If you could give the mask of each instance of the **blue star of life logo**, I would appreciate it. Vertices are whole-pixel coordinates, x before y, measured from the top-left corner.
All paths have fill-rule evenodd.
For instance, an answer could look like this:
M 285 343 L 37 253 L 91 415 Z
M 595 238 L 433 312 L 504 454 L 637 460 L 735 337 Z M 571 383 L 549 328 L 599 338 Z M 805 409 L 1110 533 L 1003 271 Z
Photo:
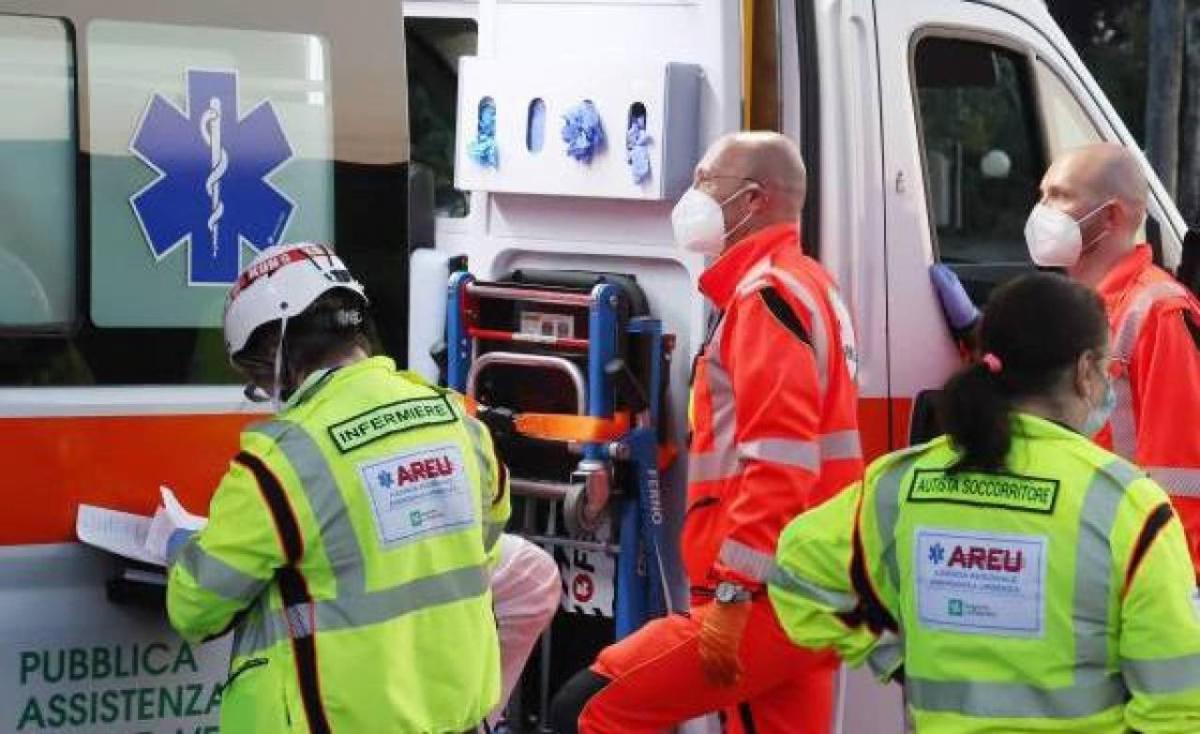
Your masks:
M 160 261 L 184 242 L 189 246 L 188 285 L 226 285 L 234 283 L 240 271 L 242 242 L 260 250 L 279 241 L 296 205 L 266 179 L 294 155 L 271 102 L 265 99 L 243 117 L 238 117 L 238 83 L 236 71 L 188 70 L 186 112 L 158 93 L 153 96 L 131 140 L 130 151 L 160 175 L 129 199 L 155 260 Z
M 928 549 L 928 557 L 931 562 L 936 565 L 941 565 L 942 562 L 945 556 L 945 549 L 940 543 L 936 543 Z
M 378 484 L 387 490 L 394 483 L 394 481 L 390 473 L 386 471 L 380 471 L 377 477 Z

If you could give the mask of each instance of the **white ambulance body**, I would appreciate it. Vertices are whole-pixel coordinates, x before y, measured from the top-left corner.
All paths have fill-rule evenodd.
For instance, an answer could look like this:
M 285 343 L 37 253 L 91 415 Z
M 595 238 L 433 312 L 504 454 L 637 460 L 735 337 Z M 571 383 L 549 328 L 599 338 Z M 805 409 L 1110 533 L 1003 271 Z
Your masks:
M 411 0 L 396 2 L 286 0 L 187 2 L 0 0 L 0 376 L 0 448 L 4 509 L 0 525 L 0 732 L 214 732 L 227 646 L 220 641 L 194 648 L 181 644 L 156 613 L 133 605 L 146 579 L 110 556 L 74 543 L 78 505 L 92 504 L 149 514 L 161 483 L 173 486 L 192 510 L 201 511 L 236 447 L 237 430 L 263 411 L 245 400 L 225 364 L 218 329 L 223 291 L 258 245 L 301 239 L 333 241 L 369 289 L 384 348 L 420 371 L 437 375 L 430 351 L 442 337 L 448 260 L 464 254 L 479 279 L 499 279 L 518 268 L 594 270 L 634 274 L 676 343 L 669 402 L 676 443 L 684 441 L 688 366 L 701 341 L 707 312 L 694 287 L 706 263 L 673 247 L 668 215 L 699 152 L 720 134 L 745 127 L 775 127 L 797 140 L 810 167 L 804 241 L 841 283 L 856 329 L 864 445 L 871 456 L 908 444 L 911 417 L 923 391 L 936 388 L 959 362 L 926 276 L 932 262 L 949 263 L 979 298 L 997 281 L 1031 268 L 1020 233 L 1042 171 L 1054 153 L 1094 139 L 1137 145 L 1042 4 L 1033 0 Z M 899 693 L 854 674 L 842 691 L 840 732 L 902 732 Z M 587 99 L 597 105 L 609 143 L 588 166 L 568 159 L 559 135 L 562 114 Z M 1148 168 L 1152 185 L 1150 237 L 1167 265 L 1178 264 L 1185 224 Z M 625 159 L 625 129 L 638 103 L 651 131 L 649 181 L 635 185 Z M 484 96 L 497 107 L 499 167 L 487 170 L 468 156 Z M 679 466 L 665 477 L 669 524 L 679 528 L 685 478 Z M 409 162 L 424 168 L 405 216 Z M 699 73 L 696 95 L 680 79 Z

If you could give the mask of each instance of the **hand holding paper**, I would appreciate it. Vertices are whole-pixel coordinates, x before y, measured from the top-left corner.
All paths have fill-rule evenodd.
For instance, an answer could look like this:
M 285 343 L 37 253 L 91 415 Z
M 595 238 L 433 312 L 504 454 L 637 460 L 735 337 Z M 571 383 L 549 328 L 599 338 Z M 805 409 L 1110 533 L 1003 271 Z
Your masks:
M 156 511 L 149 528 L 145 542 L 145 549 L 148 554 L 162 559 L 168 564 L 190 536 L 205 526 L 208 519 L 188 512 L 180 503 L 170 488 L 161 486 L 162 504 Z

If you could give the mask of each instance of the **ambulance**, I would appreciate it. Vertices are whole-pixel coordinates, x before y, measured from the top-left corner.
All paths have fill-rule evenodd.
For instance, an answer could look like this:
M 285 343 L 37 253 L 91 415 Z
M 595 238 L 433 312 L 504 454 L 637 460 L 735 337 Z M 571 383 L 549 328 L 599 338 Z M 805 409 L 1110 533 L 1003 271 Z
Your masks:
M 331 242 L 368 290 L 381 350 L 434 379 L 446 379 L 446 329 L 456 317 L 446 284 L 464 272 L 480 283 L 509 281 L 516 272 L 622 274 L 635 280 L 670 347 L 662 418 L 669 444 L 685 444 L 688 367 L 703 338 L 707 313 L 694 285 L 706 262 L 673 246 L 668 214 L 703 149 L 723 132 L 775 128 L 798 142 L 810 170 L 804 245 L 838 280 L 853 326 L 864 450 L 871 458 L 923 435 L 930 396 L 960 362 L 926 273 L 933 262 L 949 264 L 979 303 L 996 284 L 1031 269 L 1021 231 L 1047 163 L 1057 152 L 1100 139 L 1138 146 L 1041 1 L 1027 0 L 404 0 L 207 0 L 0 0 L 0 483 L 0 732 L 215 733 L 229 642 L 186 645 L 165 625 L 155 571 L 77 542 L 81 504 L 149 515 L 166 485 L 199 514 L 236 449 L 237 432 L 265 412 L 247 399 L 223 352 L 220 327 L 224 295 L 240 268 L 262 247 L 289 240 Z M 901 694 L 856 671 L 842 675 L 836 731 L 851 734 L 902 732 Z M 566 592 L 561 618 L 613 615 L 614 564 L 603 548 L 560 556 Z M 1162 265 L 1179 267 L 1187 228 L 1175 206 L 1143 159 L 1151 187 L 1146 232 Z M 667 573 L 677 593 L 682 587 L 674 546 L 683 512 L 686 472 L 677 461 L 660 479 Z M 544 660 L 512 730 L 537 731 L 547 697 L 563 681 Z M 581 108 L 592 111 L 604 135 L 586 162 L 570 155 L 561 129 Z M 516 329 L 537 344 L 536 333 L 571 327 L 538 315 Z M 120 540 L 129 529 L 112 517 L 88 531 Z

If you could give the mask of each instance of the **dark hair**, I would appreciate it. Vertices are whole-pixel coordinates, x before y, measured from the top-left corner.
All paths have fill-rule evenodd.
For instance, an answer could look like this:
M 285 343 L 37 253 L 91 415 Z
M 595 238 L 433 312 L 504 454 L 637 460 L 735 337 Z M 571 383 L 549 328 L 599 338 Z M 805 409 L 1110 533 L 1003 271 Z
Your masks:
M 298 315 L 288 320 L 283 347 L 283 376 L 310 373 L 357 346 L 370 354 L 372 334 L 365 301 L 353 291 L 339 288 L 324 293 Z M 278 343 L 281 321 L 275 320 L 259 326 L 250 336 L 245 347 L 233 357 L 233 362 L 253 377 L 266 378 L 273 370 L 274 353 Z
M 1016 279 L 994 290 L 985 308 L 979 330 L 980 352 L 986 357 L 955 374 L 944 386 L 938 406 L 939 420 L 960 455 L 955 468 L 992 470 L 1004 467 L 1011 443 L 1010 415 L 1015 399 L 1053 395 L 1082 353 L 1103 349 L 1108 340 L 1108 325 L 1102 301 L 1093 290 L 1054 273 L 1036 273 Z

